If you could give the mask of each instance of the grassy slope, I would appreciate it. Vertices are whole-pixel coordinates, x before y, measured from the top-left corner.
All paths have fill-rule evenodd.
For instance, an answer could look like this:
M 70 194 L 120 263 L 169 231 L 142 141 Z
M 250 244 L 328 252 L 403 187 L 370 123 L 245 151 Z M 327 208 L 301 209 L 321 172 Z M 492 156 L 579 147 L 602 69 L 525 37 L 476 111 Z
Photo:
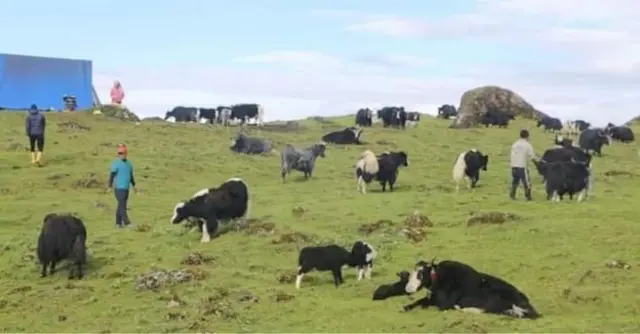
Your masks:
M 426 118 L 419 127 L 404 132 L 377 128 L 365 130 L 363 137 L 374 151 L 401 149 L 409 151 L 411 166 L 401 172 L 397 193 L 357 194 L 351 168 L 364 147 L 330 147 L 325 160 L 319 160 L 313 180 L 302 183 L 297 173 L 283 186 L 279 178 L 279 158 L 275 156 L 239 156 L 227 150 L 230 132 L 201 126 L 155 123 L 136 125 L 89 115 L 67 114 L 47 115 L 49 122 L 44 168 L 31 167 L 27 151 L 11 151 L 18 143 L 27 146 L 23 131 L 23 113 L 0 113 L 0 141 L 8 148 L 0 157 L 0 212 L 0 284 L 6 292 L 0 298 L 0 326 L 3 331 L 112 331 L 116 332 L 215 331 L 358 332 L 369 331 L 404 332 L 552 331 L 557 332 L 640 331 L 639 277 L 637 270 L 609 269 L 603 263 L 614 258 L 639 264 L 640 227 L 637 223 L 640 179 L 635 175 L 605 176 L 607 171 L 637 172 L 637 148 L 618 144 L 605 149 L 606 158 L 596 159 L 596 198 L 589 202 L 552 204 L 543 200 L 543 188 L 535 176 L 534 203 L 507 200 L 508 152 L 519 127 L 532 127 L 532 123 L 518 119 L 509 130 L 497 129 L 449 130 L 447 122 Z M 416 209 L 435 222 L 425 242 L 415 244 L 395 232 L 375 232 L 365 238 L 380 250 L 372 281 L 355 282 L 354 270 L 345 270 L 346 285 L 334 289 L 329 273 L 311 273 L 300 291 L 275 279 L 281 273 L 295 271 L 298 245 L 271 243 L 278 236 L 250 236 L 234 231 L 201 245 L 198 233 L 185 234 L 181 227 L 168 224 L 174 204 L 204 187 L 215 186 L 235 175 L 247 180 L 253 197 L 253 216 L 276 224 L 276 235 L 297 231 L 347 246 L 360 237 L 359 225 L 386 218 L 399 225 Z M 395 280 L 395 272 L 412 267 L 417 259 L 434 257 L 460 260 L 507 279 L 525 291 L 545 317 L 538 321 L 517 321 L 502 317 L 422 310 L 403 315 L 398 309 L 409 301 L 405 296 L 373 303 L 370 296 L 377 285 Z M 92 262 L 86 280 L 68 283 L 65 272 L 41 280 L 34 259 L 34 248 L 43 215 L 53 211 L 79 212 L 88 226 Z M 151 231 L 115 230 L 113 219 L 114 199 L 100 188 L 72 188 L 77 180 L 93 176 L 103 183 L 117 142 L 128 143 L 142 193 L 132 198 L 130 214 L 137 225 L 150 224 Z M 201 266 L 208 278 L 153 292 L 133 290 L 136 277 L 156 267 L 168 269 L 181 268 L 180 260 L 192 250 L 218 257 L 215 263 Z M 451 166 L 458 153 L 473 146 L 491 155 L 488 173 L 482 174 L 481 187 L 471 193 L 452 194 Z M 311 144 L 325 132 L 351 123 L 351 117 L 334 119 L 339 124 L 323 125 L 315 121 L 303 121 L 309 130 L 296 133 L 263 133 L 280 147 L 286 142 Z M 471 212 L 506 211 L 526 217 L 522 222 L 468 227 L 466 222 Z M 232 312 L 226 318 L 204 312 L 212 306 L 203 298 L 214 295 L 229 303 Z M 553 139 L 534 128 L 531 139 L 539 155 Z M 59 125 L 70 120 L 89 126 L 91 130 L 65 130 Z M 258 303 L 240 303 L 237 296 L 247 290 L 260 298 Z M 175 292 L 186 304 L 177 308 L 167 309 L 167 299 Z M 295 295 L 291 301 L 275 302 L 276 294 Z M 291 212 L 298 206 L 308 211 L 299 216 Z M 221 288 L 231 292 L 227 297 L 220 297 Z M 169 313 L 182 314 L 171 321 Z

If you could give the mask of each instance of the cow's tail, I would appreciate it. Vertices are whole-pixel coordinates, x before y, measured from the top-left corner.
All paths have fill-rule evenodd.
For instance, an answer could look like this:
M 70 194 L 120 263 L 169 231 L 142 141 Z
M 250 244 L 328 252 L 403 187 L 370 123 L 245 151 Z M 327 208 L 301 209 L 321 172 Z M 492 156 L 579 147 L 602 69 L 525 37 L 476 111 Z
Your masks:
M 256 120 L 257 126 L 262 126 L 264 122 L 264 108 L 263 106 L 259 104 L 257 110 L 257 118 Z
M 460 153 L 454 164 L 452 172 L 453 179 L 456 183 L 457 184 L 463 179 L 465 170 L 467 166 L 464 158 L 467 152 L 464 152 Z

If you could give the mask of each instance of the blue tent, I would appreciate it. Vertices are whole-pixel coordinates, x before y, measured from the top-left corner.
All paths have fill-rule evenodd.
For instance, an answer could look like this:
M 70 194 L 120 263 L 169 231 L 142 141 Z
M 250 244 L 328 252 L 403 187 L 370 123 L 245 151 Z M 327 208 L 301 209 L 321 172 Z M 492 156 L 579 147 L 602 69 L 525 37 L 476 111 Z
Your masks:
M 31 104 L 35 104 L 41 109 L 47 109 L 52 108 L 58 110 L 64 109 L 63 95 L 72 95 L 76 97 L 78 109 L 91 107 L 96 104 L 92 81 L 92 62 L 88 60 L 77 60 L 6 54 L 0 54 L 0 108 L 12 110 L 21 110 L 28 109 Z

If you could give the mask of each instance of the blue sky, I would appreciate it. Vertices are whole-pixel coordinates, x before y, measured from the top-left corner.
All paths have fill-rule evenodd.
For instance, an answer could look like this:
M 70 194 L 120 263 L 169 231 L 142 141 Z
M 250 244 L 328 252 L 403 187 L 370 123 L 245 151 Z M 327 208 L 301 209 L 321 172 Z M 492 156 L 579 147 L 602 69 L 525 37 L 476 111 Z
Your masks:
M 457 104 L 464 90 L 493 83 L 514 90 L 539 109 L 564 118 L 586 118 L 596 122 L 614 121 L 621 122 L 639 113 L 636 107 L 640 101 L 640 3 L 628 0 L 566 0 L 561 2 L 544 0 L 360 1 L 287 1 L 281 0 L 245 1 L 168 1 L 155 3 L 117 0 L 85 2 L 61 0 L 56 2 L 8 2 L 2 6 L 4 26 L 14 28 L 0 30 L 1 52 L 47 56 L 92 59 L 94 66 L 94 85 L 104 99 L 114 78 L 122 82 L 127 94 L 126 104 L 140 115 L 160 115 L 177 103 L 203 106 L 247 102 L 263 103 L 269 119 L 290 119 L 319 114 L 329 115 L 350 113 L 362 106 L 378 107 L 384 104 L 398 104 L 432 114 L 438 104 L 449 103 Z M 67 11 L 74 13 L 69 23 L 63 23 Z

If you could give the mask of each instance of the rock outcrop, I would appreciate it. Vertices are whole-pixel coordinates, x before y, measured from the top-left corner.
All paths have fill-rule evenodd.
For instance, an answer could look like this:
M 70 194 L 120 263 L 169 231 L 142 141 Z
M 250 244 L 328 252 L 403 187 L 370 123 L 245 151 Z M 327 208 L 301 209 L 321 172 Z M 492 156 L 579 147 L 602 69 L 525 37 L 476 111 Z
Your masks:
M 110 105 L 103 105 L 99 107 L 95 107 L 88 110 L 95 115 L 103 115 L 107 117 L 116 118 L 125 121 L 136 122 L 140 122 L 140 118 L 136 114 L 132 112 L 127 108 L 122 106 L 108 104 Z
M 537 119 L 545 115 L 536 109 L 517 94 L 510 90 L 496 86 L 483 86 L 467 91 L 462 95 L 458 111 L 458 115 L 451 125 L 450 128 L 469 128 L 477 125 L 480 121 L 483 114 L 487 112 L 488 108 L 493 107 L 506 113 L 514 116 L 532 119 Z

